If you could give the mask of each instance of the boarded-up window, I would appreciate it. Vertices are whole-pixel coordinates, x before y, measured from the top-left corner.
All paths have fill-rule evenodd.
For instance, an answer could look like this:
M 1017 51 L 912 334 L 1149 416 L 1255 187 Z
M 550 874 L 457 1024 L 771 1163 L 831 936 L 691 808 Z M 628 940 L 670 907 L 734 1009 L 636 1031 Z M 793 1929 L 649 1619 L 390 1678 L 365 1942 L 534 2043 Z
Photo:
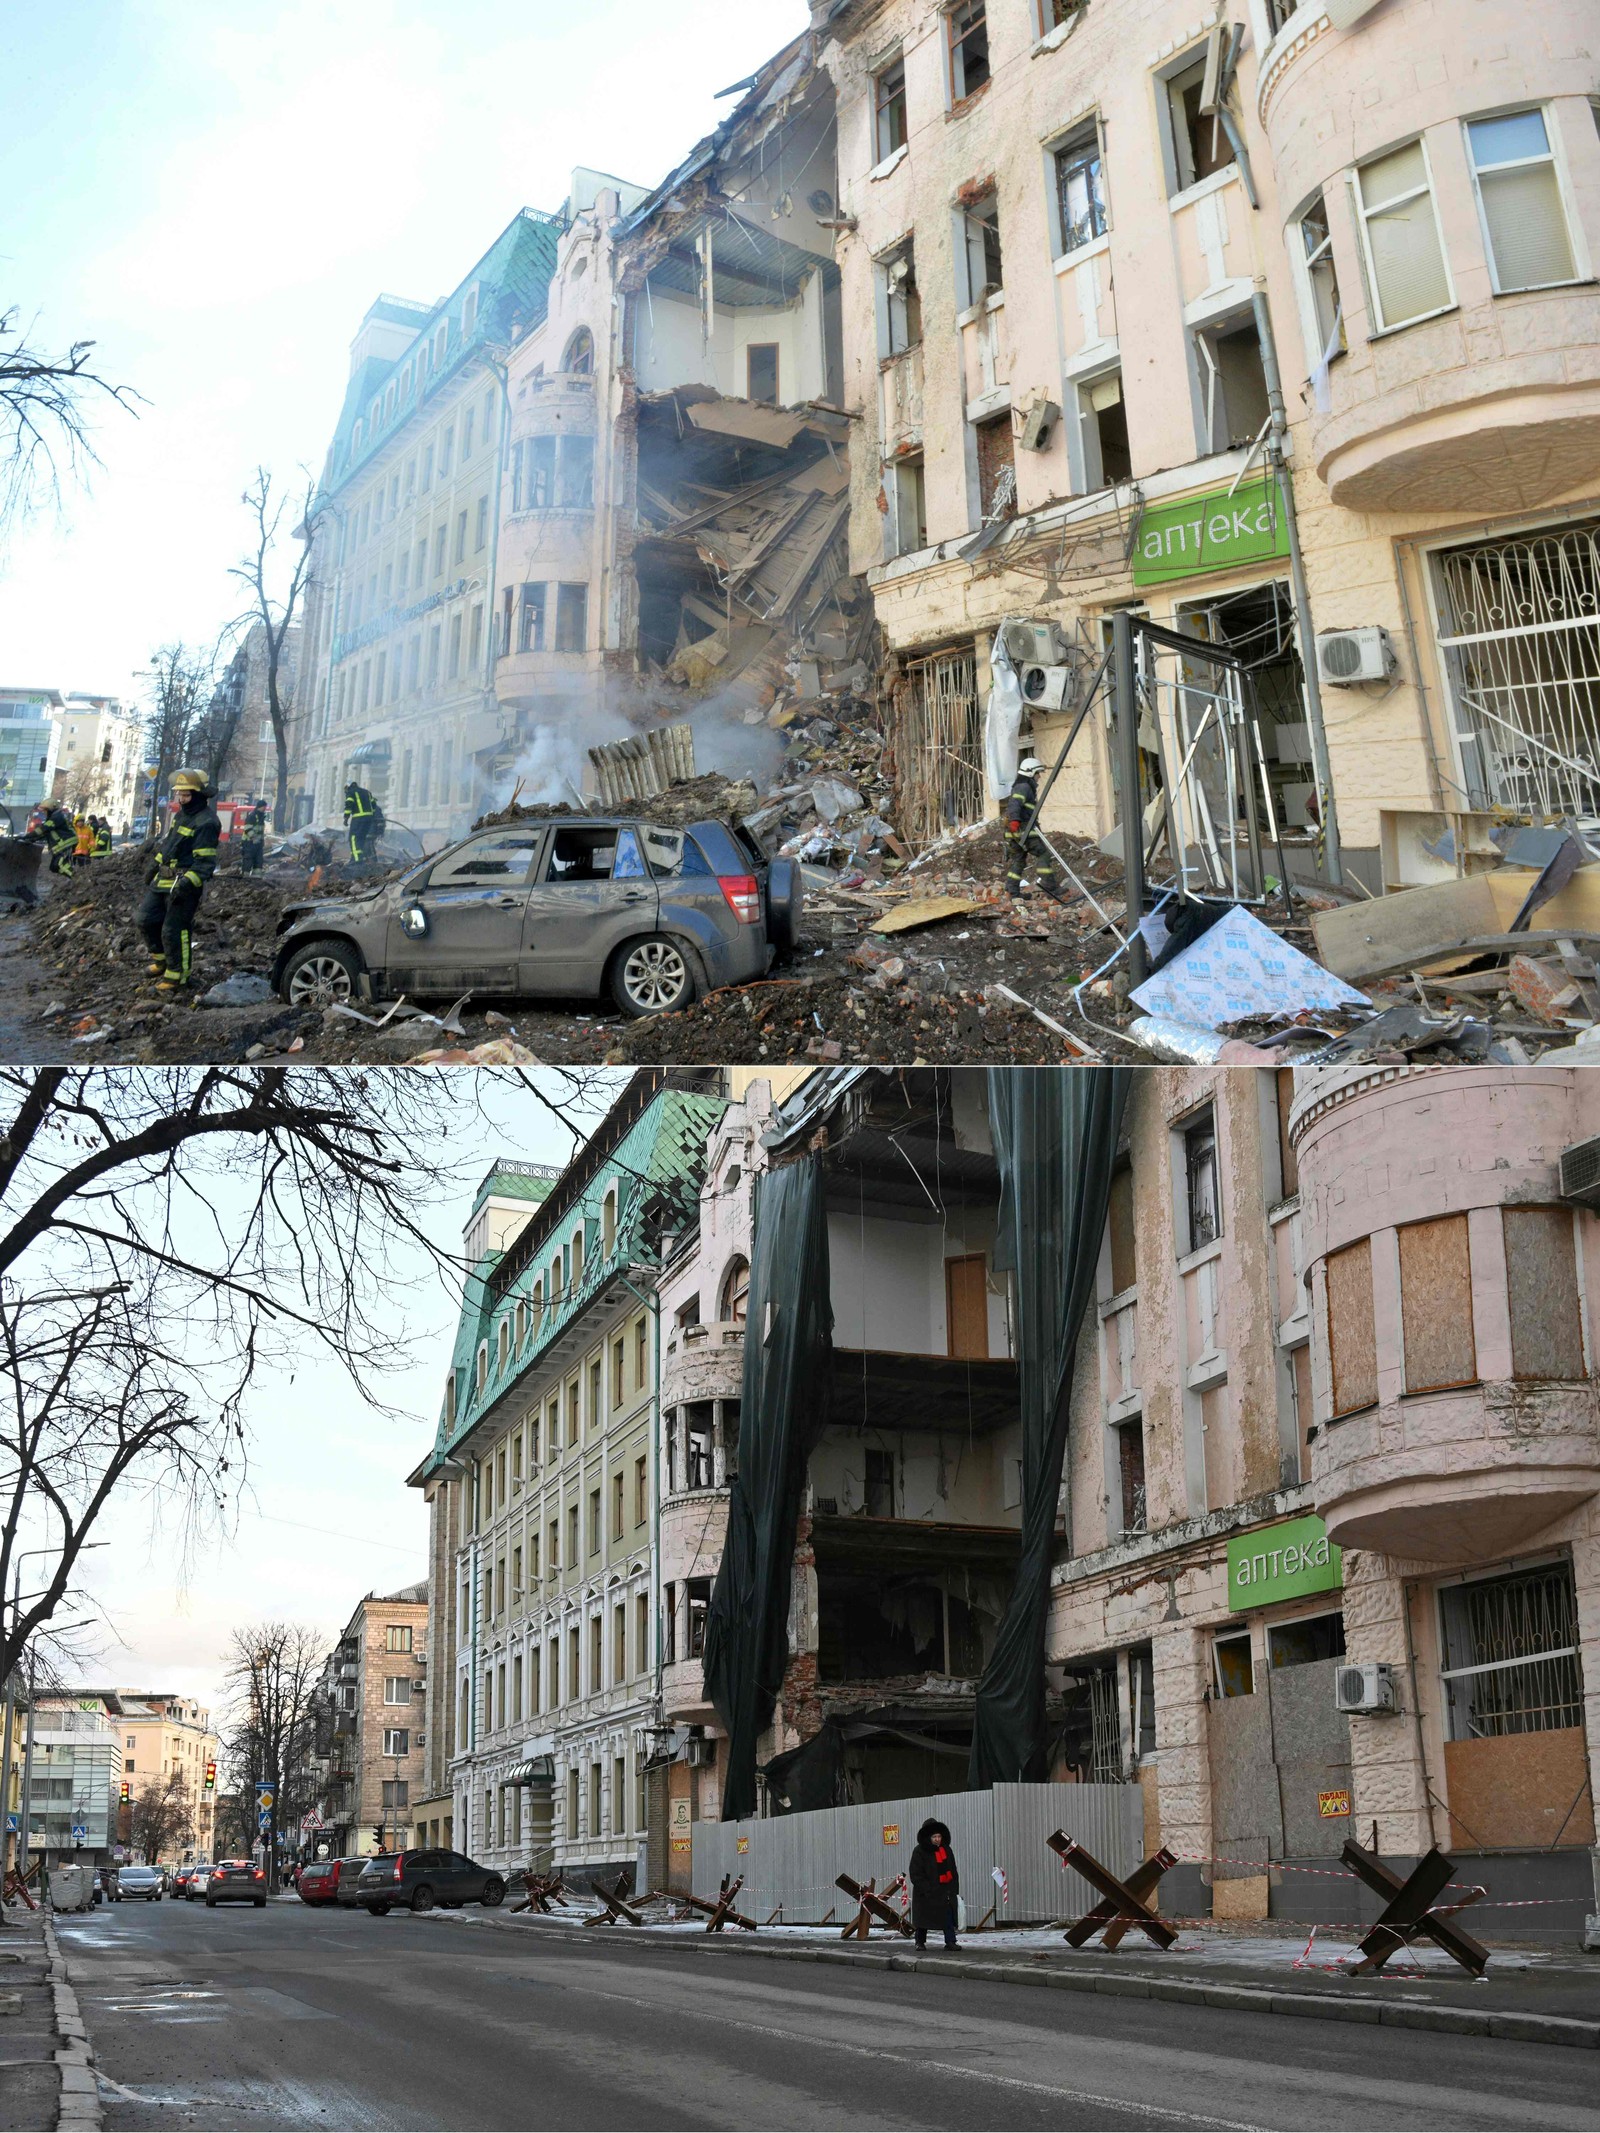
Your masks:
M 1377 1379 L 1370 1240 L 1363 1239 L 1327 1257 L 1327 1302 L 1333 1414 L 1339 1417 L 1377 1402 Z
M 1464 1213 L 1408 1226 L 1398 1231 L 1404 1347 L 1405 1391 L 1415 1393 L 1472 1383 L 1477 1374 L 1473 1327 L 1468 1219 Z
M 1137 1277 L 1135 1252 L 1132 1166 L 1125 1163 L 1114 1172 L 1111 1182 L 1108 1217 L 1112 1294 L 1120 1294 L 1135 1284 Z
M 1502 1211 L 1507 1265 L 1513 1376 L 1518 1379 L 1581 1379 L 1585 1372 L 1572 1216 L 1568 1209 L 1546 1207 L 1506 1208 Z

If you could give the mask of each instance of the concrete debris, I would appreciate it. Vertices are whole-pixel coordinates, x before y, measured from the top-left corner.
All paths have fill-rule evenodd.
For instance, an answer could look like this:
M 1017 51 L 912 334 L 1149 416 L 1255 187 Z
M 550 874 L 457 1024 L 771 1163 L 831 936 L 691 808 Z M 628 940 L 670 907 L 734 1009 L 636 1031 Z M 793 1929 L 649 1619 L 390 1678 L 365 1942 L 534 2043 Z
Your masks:
M 240 971 L 214 985 L 200 997 L 199 1005 L 203 1008 L 228 1008 L 253 1006 L 272 1000 L 275 996 L 267 979 L 254 973 Z

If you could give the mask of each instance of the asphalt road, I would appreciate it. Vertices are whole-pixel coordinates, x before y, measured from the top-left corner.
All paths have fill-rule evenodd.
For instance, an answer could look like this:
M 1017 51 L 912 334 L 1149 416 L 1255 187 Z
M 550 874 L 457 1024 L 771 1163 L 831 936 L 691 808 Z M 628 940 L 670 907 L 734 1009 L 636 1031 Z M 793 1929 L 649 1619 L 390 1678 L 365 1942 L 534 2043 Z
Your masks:
M 776 1963 L 737 1949 L 607 1943 L 557 1927 L 508 1930 L 471 1914 L 383 1918 L 276 1903 L 264 1910 L 163 1904 L 109 1906 L 60 1924 L 60 1936 L 96 2053 L 110 2128 L 1270 2128 L 1600 2128 L 1600 2086 L 1593 2052 L 1138 2001 L 1069 1996 L 953 1978 Z

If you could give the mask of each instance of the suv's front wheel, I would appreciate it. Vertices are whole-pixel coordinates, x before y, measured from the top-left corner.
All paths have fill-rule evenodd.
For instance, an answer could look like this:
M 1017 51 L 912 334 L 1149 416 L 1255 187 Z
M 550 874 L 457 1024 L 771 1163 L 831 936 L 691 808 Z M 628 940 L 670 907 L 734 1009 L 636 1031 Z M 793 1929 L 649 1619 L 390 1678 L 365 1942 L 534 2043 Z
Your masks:
M 497 1878 L 491 1878 L 485 1883 L 481 1897 L 481 1902 L 484 1907 L 497 1907 L 503 1903 L 506 1892 L 505 1883 Z
M 307 942 L 287 959 L 279 983 L 280 996 L 292 1006 L 325 1007 L 349 1003 L 356 995 L 363 964 L 357 951 L 349 944 L 331 937 Z
M 690 1005 L 702 989 L 698 964 L 693 952 L 667 936 L 657 934 L 631 942 L 618 951 L 611 970 L 611 993 L 622 1013 L 637 1018 L 678 1011 Z

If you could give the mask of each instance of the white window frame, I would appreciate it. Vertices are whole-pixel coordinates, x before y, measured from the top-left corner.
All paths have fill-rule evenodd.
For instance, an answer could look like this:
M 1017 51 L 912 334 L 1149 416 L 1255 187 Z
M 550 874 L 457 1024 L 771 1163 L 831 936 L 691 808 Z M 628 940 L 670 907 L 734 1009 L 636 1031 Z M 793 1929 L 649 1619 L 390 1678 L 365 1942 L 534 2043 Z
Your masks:
M 1523 295 L 1546 289 L 1571 287 L 1592 279 L 1581 223 L 1573 199 L 1561 135 L 1552 106 L 1548 102 L 1534 101 L 1472 114 L 1461 119 L 1463 148 L 1471 182 L 1491 287 L 1495 295 Z M 1537 111 L 1544 123 L 1547 145 L 1545 158 L 1523 158 L 1516 162 L 1493 166 L 1491 176 L 1508 169 L 1532 168 L 1547 160 L 1553 169 L 1573 270 L 1572 276 L 1557 281 L 1524 285 L 1510 290 L 1502 288 L 1470 133 L 1471 125 L 1487 120 L 1520 116 Z M 1595 123 L 1600 131 L 1600 111 L 1595 111 Z
M 411 1728 L 384 1728 L 384 1743 L 382 1752 L 385 1757 L 407 1757 L 411 1751 Z M 399 1748 L 395 1747 L 393 1743 L 397 1735 L 404 1735 L 406 1746 Z
M 413 1686 L 411 1678 L 406 1676 L 386 1676 L 384 1683 L 384 1705 L 388 1708 L 409 1708 L 414 1700 L 412 1692 Z M 404 1696 L 390 1693 L 403 1688 L 405 1692 Z
M 1404 330 L 1457 309 L 1458 300 L 1438 208 L 1438 201 L 1426 136 L 1419 134 L 1394 142 L 1351 167 L 1347 174 L 1357 229 L 1364 283 L 1369 307 L 1369 340 Z M 1448 297 L 1444 304 L 1392 324 L 1383 317 L 1381 296 L 1368 234 L 1369 214 L 1361 181 L 1362 170 L 1415 143 L 1421 148 L 1426 185 L 1415 192 L 1386 201 L 1376 213 L 1382 213 L 1426 190 L 1433 218 Z
M 884 474 L 891 491 L 891 511 L 887 528 L 890 550 L 887 560 L 893 561 L 903 556 L 920 553 L 928 544 L 926 478 L 926 456 L 919 452 L 906 454 L 885 463 Z M 916 547 L 902 545 L 902 532 L 900 482 L 910 463 L 919 469 L 922 482 L 922 540 Z
M 1105 150 L 1105 132 L 1101 110 L 1097 106 L 1045 141 L 1048 216 L 1053 260 L 1075 264 L 1106 244 L 1113 224 Z M 1100 180 L 1099 190 L 1106 229 L 1069 248 L 1060 195 L 1058 158 L 1078 136 L 1094 129 Z
M 1320 187 L 1299 205 L 1284 228 L 1302 327 L 1309 376 L 1322 364 L 1324 351 L 1314 283 L 1304 237 L 1304 219 L 1316 202 L 1320 201 L 1328 224 L 1327 251 L 1332 266 L 1339 307 L 1340 342 L 1327 357 L 1330 364 L 1348 353 L 1349 339 L 1348 307 L 1339 277 L 1339 261 L 1335 247 L 1332 217 L 1328 211 L 1328 187 Z

